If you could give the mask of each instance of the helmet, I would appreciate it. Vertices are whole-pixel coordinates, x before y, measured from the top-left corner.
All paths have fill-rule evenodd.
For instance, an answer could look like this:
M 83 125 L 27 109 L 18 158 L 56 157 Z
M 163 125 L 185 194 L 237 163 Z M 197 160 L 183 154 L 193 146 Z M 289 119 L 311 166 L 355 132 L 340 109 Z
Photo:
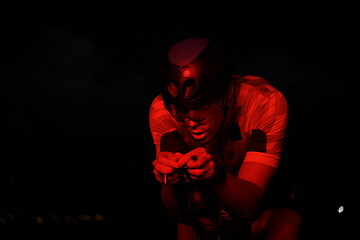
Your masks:
M 225 93 L 231 76 L 222 46 L 214 41 L 204 38 L 197 38 L 187 38 L 176 43 L 172 46 L 164 57 L 161 68 L 160 83 L 161 93 L 166 107 L 169 108 L 170 104 L 183 108 L 195 108 L 206 104 Z

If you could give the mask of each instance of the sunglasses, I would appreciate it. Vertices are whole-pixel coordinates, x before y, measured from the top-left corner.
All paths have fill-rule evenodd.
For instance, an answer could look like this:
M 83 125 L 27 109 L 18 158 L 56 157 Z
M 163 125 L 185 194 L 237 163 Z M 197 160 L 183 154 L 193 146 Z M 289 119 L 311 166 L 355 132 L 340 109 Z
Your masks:
M 171 104 L 169 110 L 170 114 L 178 121 L 180 122 L 184 122 L 186 118 L 190 119 L 195 122 L 200 123 L 220 109 L 220 101 L 216 100 L 211 103 L 203 105 L 188 107 L 184 105 L 181 105 Z

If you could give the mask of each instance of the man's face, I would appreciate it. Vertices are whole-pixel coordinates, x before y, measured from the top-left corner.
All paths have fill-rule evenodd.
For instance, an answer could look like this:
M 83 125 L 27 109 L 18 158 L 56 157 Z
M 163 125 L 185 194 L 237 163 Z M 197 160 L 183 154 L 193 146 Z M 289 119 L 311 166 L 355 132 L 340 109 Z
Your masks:
M 220 106 L 219 102 L 220 101 L 216 100 L 209 104 L 196 108 L 187 109 L 171 105 L 171 112 L 174 117 L 185 125 L 192 136 L 195 140 L 203 144 L 207 143 L 214 139 L 220 128 L 222 124 L 224 117 L 224 113 Z

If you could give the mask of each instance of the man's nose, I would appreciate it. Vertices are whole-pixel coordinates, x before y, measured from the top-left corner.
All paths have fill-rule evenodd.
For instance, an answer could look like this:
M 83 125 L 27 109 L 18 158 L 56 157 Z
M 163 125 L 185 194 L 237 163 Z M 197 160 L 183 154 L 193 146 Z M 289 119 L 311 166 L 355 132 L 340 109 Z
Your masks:
M 185 118 L 185 124 L 189 127 L 193 128 L 197 126 L 198 124 L 199 126 L 199 123 L 189 118 Z

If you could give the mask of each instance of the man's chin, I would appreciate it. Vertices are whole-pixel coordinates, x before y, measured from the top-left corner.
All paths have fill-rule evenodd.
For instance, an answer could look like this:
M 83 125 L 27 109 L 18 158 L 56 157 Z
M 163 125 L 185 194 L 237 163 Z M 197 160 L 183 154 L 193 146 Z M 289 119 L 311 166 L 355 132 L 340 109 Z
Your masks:
M 207 142 L 206 140 L 206 136 L 205 138 L 197 139 L 194 140 L 196 141 L 203 144 Z

